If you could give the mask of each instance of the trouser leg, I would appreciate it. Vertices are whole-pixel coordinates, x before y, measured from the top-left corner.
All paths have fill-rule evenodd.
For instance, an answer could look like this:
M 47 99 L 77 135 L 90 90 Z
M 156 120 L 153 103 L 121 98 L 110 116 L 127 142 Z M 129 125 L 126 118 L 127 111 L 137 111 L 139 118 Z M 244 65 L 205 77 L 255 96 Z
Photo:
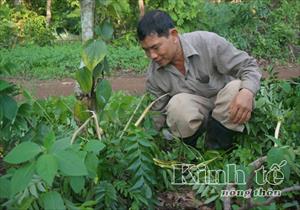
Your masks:
M 214 108 L 212 113 L 212 117 L 219 122 L 224 126 L 229 129 L 235 131 L 241 132 L 245 129 L 243 124 L 238 124 L 231 122 L 230 117 L 230 105 L 231 103 L 238 93 L 241 85 L 241 80 L 234 80 L 230 82 L 222 89 L 221 89 L 217 95 L 215 102 L 215 108 Z
M 205 127 L 206 122 L 208 118 L 209 112 L 213 106 L 213 102 L 206 98 L 199 96 L 191 94 L 184 93 L 180 93 L 172 97 L 169 102 L 167 106 L 166 112 L 167 116 L 166 122 L 170 130 L 175 136 L 188 140 L 190 140 L 185 138 L 188 138 L 194 136 L 193 140 L 189 141 L 191 145 L 195 143 L 196 135 L 199 137 L 200 133 L 199 129 Z
M 241 82 L 240 80 L 234 80 L 229 83 L 222 89 L 218 92 L 215 102 L 215 107 L 212 112 L 208 119 L 207 127 L 207 131 L 205 141 L 205 146 L 210 149 L 227 149 L 231 147 L 233 143 L 233 135 L 237 132 L 242 132 L 244 128 L 244 124 L 235 124 L 231 122 L 230 117 L 230 105 L 234 98 L 238 93 L 240 88 Z

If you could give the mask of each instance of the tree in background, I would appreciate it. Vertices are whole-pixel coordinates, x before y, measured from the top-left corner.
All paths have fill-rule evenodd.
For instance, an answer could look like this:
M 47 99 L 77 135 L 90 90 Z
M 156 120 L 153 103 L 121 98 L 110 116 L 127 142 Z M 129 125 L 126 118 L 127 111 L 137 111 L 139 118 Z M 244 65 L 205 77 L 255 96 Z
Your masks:
M 47 26 L 49 26 L 51 21 L 51 5 L 52 1 L 51 0 L 47 0 L 46 11 L 46 20 Z
M 138 1 L 140 13 L 140 17 L 144 16 L 145 11 L 144 10 L 144 1 L 142 0 L 140 0 Z
M 82 37 L 82 41 L 85 42 L 88 40 L 93 38 L 94 36 L 94 18 L 95 4 L 95 0 L 82 0 L 80 1 L 81 13 L 81 19 Z

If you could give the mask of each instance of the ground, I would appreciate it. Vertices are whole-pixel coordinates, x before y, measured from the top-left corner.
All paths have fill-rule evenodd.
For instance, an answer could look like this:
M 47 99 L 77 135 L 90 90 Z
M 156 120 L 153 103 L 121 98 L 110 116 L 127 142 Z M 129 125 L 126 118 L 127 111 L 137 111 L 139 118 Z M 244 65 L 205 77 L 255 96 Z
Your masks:
M 57 80 L 31 80 L 15 79 L 8 79 L 15 83 L 20 85 L 26 89 L 30 90 L 35 97 L 40 98 L 46 98 L 50 96 L 67 96 L 73 94 L 73 91 L 75 83 L 74 79 L 66 78 L 61 80 L 55 79 Z M 137 95 L 141 95 L 144 91 L 145 85 L 145 81 L 146 79 L 144 75 L 137 75 L 130 73 L 123 73 L 116 76 L 110 77 L 109 79 L 111 82 L 114 91 L 121 90 L 127 91 L 129 93 Z M 282 79 L 287 79 L 296 77 L 300 77 L 300 64 L 286 64 L 288 65 L 283 65 L 275 67 L 275 71 L 278 72 L 278 77 Z M 268 72 L 263 72 L 264 77 L 268 76 Z

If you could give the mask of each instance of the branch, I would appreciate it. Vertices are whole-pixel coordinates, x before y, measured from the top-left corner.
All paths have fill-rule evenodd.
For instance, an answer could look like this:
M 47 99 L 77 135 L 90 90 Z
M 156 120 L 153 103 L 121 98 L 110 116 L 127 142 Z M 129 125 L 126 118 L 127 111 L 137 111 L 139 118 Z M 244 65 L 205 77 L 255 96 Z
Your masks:
M 74 134 L 73 135 L 70 143 L 73 144 L 75 140 L 75 139 L 80 131 L 83 130 L 83 129 L 93 117 L 93 116 L 89 118 L 74 132 Z
M 262 156 L 264 157 L 261 157 L 251 163 L 250 164 L 251 168 L 252 166 L 252 170 L 247 180 L 246 185 L 246 189 L 248 189 L 252 188 L 253 179 L 255 176 L 255 174 L 256 170 L 260 168 L 264 163 L 267 159 L 267 156 Z
M 226 210 L 231 210 L 231 198 L 229 195 L 228 197 L 224 197 L 223 204 L 223 209 Z M 234 184 L 233 183 L 229 183 L 226 187 L 226 191 L 229 192 L 227 191 L 235 190 Z
M 275 132 L 274 136 L 277 140 L 279 136 L 279 133 L 282 121 L 280 119 L 277 123 L 277 125 L 275 131 Z M 275 147 L 279 146 L 275 143 L 274 146 Z
M 101 140 L 101 134 L 103 134 L 103 130 L 99 127 L 98 119 L 96 113 L 93 111 L 89 111 L 91 112 L 93 116 L 92 116 L 94 119 L 96 130 L 97 135 L 99 140 Z
M 267 156 L 262 156 L 264 157 L 261 157 L 249 164 L 251 166 L 255 169 L 253 170 L 256 170 L 261 167 L 263 163 L 267 160 Z
M 162 98 L 170 94 L 168 93 L 165 94 L 159 97 L 155 100 L 147 107 L 146 108 L 138 120 L 136 121 L 135 125 L 137 128 L 145 116 L 149 111 L 152 106 L 158 101 Z
M 121 139 L 128 128 L 130 124 L 131 123 L 134 116 L 142 103 L 143 99 L 145 98 L 146 94 L 143 95 L 143 96 L 136 107 L 133 113 L 128 121 L 121 134 L 119 138 L 120 139 Z
M 258 203 L 253 203 L 253 207 L 264 206 L 269 205 L 273 202 L 274 202 L 277 197 L 276 196 L 272 196 L 265 201 L 266 202 Z M 286 188 L 285 187 L 282 191 L 281 189 L 281 193 L 284 193 L 294 191 L 300 191 L 300 186 L 298 185 L 294 185 L 294 186 Z
M 251 172 L 247 180 L 246 185 L 246 189 L 252 189 L 253 181 L 254 178 L 256 173 L 255 173 L 257 169 L 259 169 L 264 163 L 267 159 L 267 156 L 262 156 L 264 157 L 261 157 L 249 164 L 252 168 Z M 248 199 L 247 197 L 247 201 L 246 204 L 239 210 L 244 209 L 249 209 L 253 202 L 253 199 L 250 195 Z
M 267 206 L 271 204 L 273 202 L 274 202 L 277 197 L 276 196 L 272 196 L 269 198 L 264 202 L 259 203 L 255 203 L 252 201 L 248 206 L 244 206 L 238 210 L 245 210 L 250 209 L 261 206 Z M 286 188 L 285 187 L 282 191 L 281 189 L 281 193 L 291 192 L 292 191 L 300 191 L 300 186 L 298 185 L 294 185 L 294 186 Z

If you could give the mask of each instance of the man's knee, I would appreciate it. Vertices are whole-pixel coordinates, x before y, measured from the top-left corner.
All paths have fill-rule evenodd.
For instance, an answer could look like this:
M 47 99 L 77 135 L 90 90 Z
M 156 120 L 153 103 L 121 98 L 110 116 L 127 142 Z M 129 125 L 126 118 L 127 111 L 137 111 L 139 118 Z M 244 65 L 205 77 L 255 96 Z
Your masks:
M 230 82 L 222 89 L 221 89 L 216 98 L 215 104 L 215 108 L 214 108 L 212 113 L 212 117 L 222 124 L 222 125 L 231 130 L 242 132 L 244 128 L 244 125 L 238 124 L 231 122 L 230 115 L 230 106 L 232 102 L 238 93 L 240 89 L 241 84 L 241 80 L 234 80 Z
M 197 130 L 200 126 L 204 120 L 204 114 L 199 111 L 201 104 L 195 102 L 195 96 L 190 94 L 185 93 L 181 93 L 172 97 L 169 102 L 167 106 L 167 124 L 173 134 L 179 137 L 185 138 L 193 135 Z

